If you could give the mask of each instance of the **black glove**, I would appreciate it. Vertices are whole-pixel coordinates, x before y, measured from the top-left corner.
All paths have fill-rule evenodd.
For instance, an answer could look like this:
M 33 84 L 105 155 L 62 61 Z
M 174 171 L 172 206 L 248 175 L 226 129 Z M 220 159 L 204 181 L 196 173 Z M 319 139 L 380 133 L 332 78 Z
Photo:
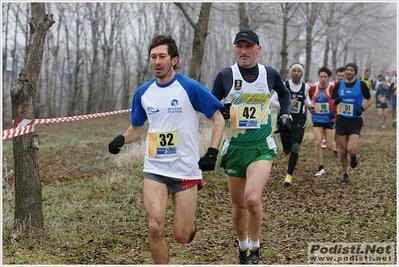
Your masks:
M 122 147 L 124 145 L 125 141 L 125 139 L 123 135 L 119 135 L 110 143 L 109 144 L 109 152 L 113 154 L 118 154 L 120 151 L 120 147 Z
M 231 103 L 226 103 L 228 104 L 224 104 L 224 107 L 220 109 L 219 110 L 223 116 L 225 120 L 231 119 L 230 118 L 230 109 Z
M 329 114 L 329 118 L 335 118 L 336 117 L 336 113 L 338 112 L 334 111 L 331 111 Z
M 308 109 L 311 114 L 314 114 L 315 112 L 315 107 L 313 106 L 308 106 Z
M 217 149 L 213 148 L 210 147 L 205 155 L 201 158 L 200 159 L 198 163 L 199 167 L 202 171 L 207 171 L 216 169 L 215 168 L 216 163 L 217 159 L 217 155 L 219 151 Z
M 275 134 L 280 133 L 287 133 L 291 131 L 291 120 L 285 116 L 280 116 L 279 120 L 277 121 L 278 127 L 278 129 L 274 132 Z
M 362 106 L 358 108 L 355 113 L 356 116 L 361 116 L 364 110 L 365 110 L 363 106 Z
M 341 103 L 342 100 L 340 98 L 336 98 L 336 100 L 335 98 L 333 104 L 336 106 Z

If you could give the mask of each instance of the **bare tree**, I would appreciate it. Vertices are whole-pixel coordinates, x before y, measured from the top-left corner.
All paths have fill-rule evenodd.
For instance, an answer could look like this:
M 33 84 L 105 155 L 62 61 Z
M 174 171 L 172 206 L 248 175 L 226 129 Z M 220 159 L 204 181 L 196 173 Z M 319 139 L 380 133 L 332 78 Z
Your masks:
M 3 62 L 2 76 L 3 78 L 3 86 L 4 88 L 4 83 L 6 76 L 6 59 L 8 55 L 8 41 L 7 43 L 8 38 L 8 34 L 9 22 L 8 24 L 10 9 L 11 4 L 10 3 L 6 3 L 8 4 L 5 4 L 5 8 L 2 9 L 3 13 L 3 17 L 5 17 L 4 26 L 4 35 L 3 37 L 5 41 L 2 58 Z M 4 13 L 5 11 L 5 15 Z
M 119 14 L 121 7 L 116 3 L 110 3 L 111 7 L 104 5 L 108 4 L 106 2 L 102 7 L 100 15 L 101 37 L 101 47 L 103 63 L 102 66 L 102 70 L 100 78 L 99 99 L 98 106 L 98 110 L 108 110 L 111 108 L 110 103 L 112 103 L 113 97 L 113 93 L 110 82 L 111 78 L 111 68 L 112 58 L 115 52 L 115 37 L 118 33 L 118 22 L 120 18 Z
M 2 57 L 3 62 L 2 77 L 2 81 L 3 95 L 6 95 L 4 94 L 5 86 L 5 81 L 9 81 L 10 77 L 7 75 L 6 77 L 6 62 L 8 55 L 8 34 L 9 22 L 8 24 L 9 19 L 10 7 L 10 3 L 6 3 L 8 4 L 5 4 L 5 8 L 2 9 L 3 13 L 3 17 L 5 17 L 4 28 L 4 35 L 3 37 L 5 41 L 5 44 Z M 5 109 L 7 100 L 9 100 L 8 97 L 3 97 L 2 109 L 3 109 L 2 115 L 3 123 L 5 120 L 5 113 L 6 115 Z
M 317 68 L 326 64 L 333 70 L 347 60 L 356 61 L 361 69 L 366 67 L 376 71 L 382 68 L 393 68 L 392 57 L 386 57 L 386 51 L 394 55 L 397 43 L 385 39 L 396 40 L 397 28 L 395 21 L 396 12 L 393 3 L 267 3 L 263 2 L 209 3 L 191 2 L 176 4 L 172 2 L 118 3 L 91 2 L 79 3 L 48 2 L 45 7 L 56 10 L 60 23 L 53 35 L 49 33 L 44 52 L 42 72 L 36 88 L 34 116 L 59 116 L 98 112 L 121 107 L 127 108 L 134 90 L 145 81 L 153 77 L 148 62 L 148 44 L 154 34 L 169 34 L 174 36 L 179 46 L 180 55 L 179 72 L 197 78 L 208 87 L 212 86 L 215 75 L 220 69 L 233 63 L 235 59 L 232 44 L 236 32 L 243 28 L 251 28 L 258 33 L 263 48 L 258 60 L 268 65 L 275 66 L 284 78 L 290 61 L 300 61 L 306 65 L 305 80 L 315 79 Z M 28 43 L 30 3 L 3 3 L 3 50 L 14 57 L 15 80 L 19 70 L 23 68 L 24 46 Z M 7 88 L 3 96 L 3 121 L 11 122 L 11 103 L 8 93 L 10 85 L 3 80 L 3 88 Z M 375 14 L 375 10 L 382 11 Z
M 62 92 L 63 90 L 62 83 L 58 82 L 61 80 L 62 73 L 62 61 L 60 60 L 61 40 L 61 31 L 64 20 L 63 7 L 61 7 L 58 18 L 58 23 L 57 28 L 55 34 L 52 34 L 52 32 L 49 32 L 49 46 L 49 50 L 53 57 L 53 64 L 52 62 L 53 67 L 51 71 L 51 84 L 52 90 L 50 90 L 51 95 L 48 99 L 48 103 L 52 103 L 52 109 L 53 114 L 47 114 L 53 116 L 61 116 L 62 106 Z M 59 108 L 57 108 L 57 93 L 61 94 L 61 98 L 58 104 Z
M 294 42 L 298 42 L 298 37 L 301 32 L 297 27 L 294 28 L 298 29 L 294 32 L 294 36 L 290 37 L 290 42 L 288 38 L 288 34 L 289 26 L 290 22 L 294 17 L 298 8 L 298 3 L 281 3 L 282 17 L 283 22 L 282 25 L 282 42 L 280 54 L 281 56 L 281 65 L 280 74 L 283 80 L 286 80 L 287 76 L 288 62 L 288 49 L 290 45 Z
M 347 35 L 348 31 L 341 31 L 342 26 L 340 25 L 343 24 L 350 23 L 346 18 L 351 17 L 356 17 L 356 13 L 360 10 L 357 9 L 363 4 L 359 3 L 351 3 L 349 9 L 347 3 L 345 7 L 340 3 L 330 3 L 327 5 L 323 5 L 321 10 L 320 19 L 321 23 L 325 25 L 324 35 L 325 39 L 323 62 L 323 66 L 331 66 L 330 68 L 332 69 L 335 77 L 335 71 L 337 68 L 337 48 L 343 44 L 345 48 L 345 42 L 353 38 L 358 30 L 354 30 L 357 28 L 356 22 L 351 22 L 351 29 L 349 30 L 353 32 L 353 34 L 349 36 Z M 331 64 L 328 62 L 331 58 Z M 332 54 L 330 57 L 330 50 Z
M 320 4 L 318 3 L 303 3 L 305 11 L 306 19 L 306 56 L 305 73 L 304 78 L 305 82 L 309 82 L 310 68 L 311 70 L 313 39 L 313 29 L 319 14 Z
M 87 3 L 87 10 L 88 8 L 87 17 L 89 22 L 90 30 L 90 34 L 88 34 L 91 38 L 86 40 L 85 44 L 90 43 L 90 49 L 87 48 L 85 49 L 86 53 L 91 52 L 89 55 L 86 55 L 87 60 L 90 64 L 91 68 L 87 69 L 88 91 L 88 95 L 86 107 L 86 113 L 92 113 L 96 110 L 95 106 L 97 102 L 98 94 L 98 83 L 97 78 L 99 74 L 101 66 L 99 52 L 100 54 L 100 40 L 99 31 L 100 23 L 98 19 L 100 12 L 100 3 Z M 89 68 L 89 64 L 86 64 L 86 68 Z
M 189 76 L 190 77 L 198 81 L 200 80 L 201 74 L 201 69 L 203 58 L 204 53 L 205 43 L 208 33 L 208 26 L 210 14 L 212 3 L 206 2 L 201 3 L 201 8 L 197 24 L 191 18 L 191 17 L 185 9 L 182 3 L 175 3 L 181 10 L 187 20 L 194 29 L 194 37 L 192 45 L 192 57 L 190 69 Z
M 15 227 L 23 231 L 42 229 L 44 225 L 44 221 L 42 207 L 42 192 L 39 174 L 38 159 L 39 139 L 37 134 L 33 133 L 24 135 L 13 138 L 13 150 L 15 181 Z M 36 85 L 39 78 L 42 62 L 45 39 L 48 29 L 54 24 L 53 15 L 46 15 L 44 3 L 31 3 L 31 14 L 32 18 L 29 23 L 30 29 L 30 36 L 28 45 L 26 51 L 25 65 L 18 78 L 13 84 L 10 91 L 12 99 L 12 116 L 14 120 L 26 119 L 30 120 L 34 120 L 34 98 L 36 89 Z
M 239 30 L 246 29 L 250 28 L 249 21 L 249 19 L 246 13 L 246 3 L 244 2 L 239 2 L 238 10 L 239 14 L 239 23 L 240 21 Z
M 6 21 L 3 21 L 4 25 L 5 32 L 4 37 L 5 46 L 3 52 L 3 89 L 7 88 L 16 78 L 16 74 L 18 69 L 18 65 L 19 57 L 17 51 L 18 44 L 17 39 L 17 33 L 26 31 L 21 29 L 23 24 L 27 24 L 23 17 L 24 15 L 23 6 L 24 8 L 25 3 L 8 3 L 4 4 L 6 8 L 2 10 L 6 12 Z M 10 99 L 8 93 L 6 94 L 4 90 L 3 91 L 3 123 L 6 119 L 10 120 L 11 116 L 10 111 Z M 5 68 L 8 64 L 12 71 L 7 71 L 5 76 Z M 6 62 L 7 57 L 11 59 L 11 63 L 10 60 L 7 65 Z M 10 49 L 8 46 L 9 41 L 11 41 Z M 9 82 L 6 87 L 4 82 Z

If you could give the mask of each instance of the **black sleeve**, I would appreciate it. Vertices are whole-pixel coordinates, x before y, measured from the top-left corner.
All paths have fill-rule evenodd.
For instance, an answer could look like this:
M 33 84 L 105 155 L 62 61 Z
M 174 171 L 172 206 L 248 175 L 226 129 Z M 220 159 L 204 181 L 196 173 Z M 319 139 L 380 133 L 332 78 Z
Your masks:
M 337 82 L 334 87 L 334 88 L 333 92 L 331 96 L 333 100 L 337 99 L 338 97 L 338 92 L 341 82 Z
M 367 99 L 371 98 L 370 90 L 367 85 L 364 81 L 361 81 L 361 88 L 364 98 Z
M 219 100 L 221 100 L 225 98 L 231 90 L 233 83 L 232 69 L 230 68 L 225 68 L 220 71 L 217 75 L 215 79 L 212 91 L 212 94 Z
M 278 72 L 274 69 L 270 67 L 266 67 L 267 75 L 267 79 L 269 90 L 273 89 L 278 95 L 278 97 L 280 105 L 280 113 L 283 114 L 291 114 L 291 96 L 289 91 L 285 86 L 284 82 L 283 82 L 281 77 Z
M 396 90 L 396 88 L 394 89 L 396 83 L 394 82 L 392 82 L 389 87 L 389 98 L 391 98 L 391 97 L 394 93 Z

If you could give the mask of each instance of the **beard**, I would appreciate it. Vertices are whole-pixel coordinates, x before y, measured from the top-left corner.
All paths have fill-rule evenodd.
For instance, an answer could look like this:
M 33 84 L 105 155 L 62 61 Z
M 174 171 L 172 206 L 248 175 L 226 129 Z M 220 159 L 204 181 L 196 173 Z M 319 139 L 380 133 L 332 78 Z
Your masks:
M 171 71 L 172 67 L 170 65 L 168 68 L 164 69 L 165 71 L 161 73 L 156 73 L 155 69 L 153 72 L 154 72 L 154 76 L 159 79 L 164 79 Z

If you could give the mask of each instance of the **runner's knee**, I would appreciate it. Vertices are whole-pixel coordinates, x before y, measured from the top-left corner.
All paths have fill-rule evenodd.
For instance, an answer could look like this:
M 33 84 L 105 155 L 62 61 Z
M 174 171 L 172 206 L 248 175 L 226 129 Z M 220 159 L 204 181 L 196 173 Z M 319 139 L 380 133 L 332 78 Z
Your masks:
M 233 208 L 233 216 L 237 218 L 241 218 L 241 217 L 245 216 L 246 212 L 246 206 L 242 203 L 243 204 L 239 203 L 233 203 L 232 210 Z
M 164 225 L 157 223 L 156 220 L 149 220 L 148 225 L 148 229 L 150 236 L 154 239 L 162 238 L 164 234 Z
M 300 145 L 298 143 L 294 143 L 292 147 L 292 152 L 295 153 L 299 153 L 299 151 Z

